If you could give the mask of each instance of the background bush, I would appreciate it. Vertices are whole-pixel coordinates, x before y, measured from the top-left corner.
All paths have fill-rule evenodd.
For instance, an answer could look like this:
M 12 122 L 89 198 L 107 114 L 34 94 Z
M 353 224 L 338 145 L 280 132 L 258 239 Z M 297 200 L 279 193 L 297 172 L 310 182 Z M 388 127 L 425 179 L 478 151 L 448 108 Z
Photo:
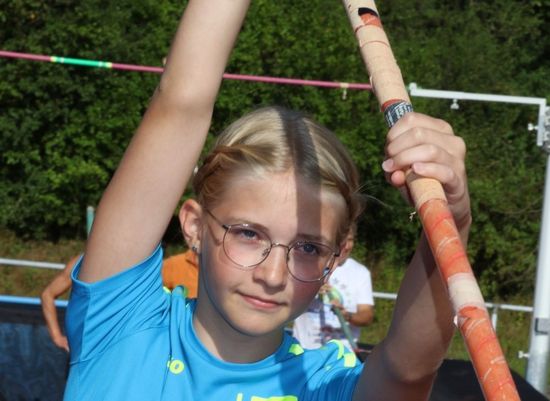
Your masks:
M 0 58 L 0 226 L 25 239 L 56 240 L 85 237 L 85 207 L 96 204 L 141 117 L 159 77 L 153 74 L 94 69 Z M 379 8 L 406 82 L 415 82 L 425 88 L 539 97 L 549 94 L 548 29 L 550 3 L 543 1 L 394 1 L 380 2 Z M 447 101 L 414 98 L 415 109 L 447 119 L 469 145 L 468 163 L 474 220 L 469 251 L 472 263 L 488 299 L 508 298 L 511 294 L 532 294 L 540 221 L 546 154 L 536 146 L 534 135 L 526 130 L 527 122 L 536 122 L 537 110 L 533 107 L 461 101 L 459 111 L 451 111 Z M 361 170 L 365 192 L 372 197 L 361 220 L 356 254 L 372 267 L 374 278 L 398 280 L 413 248 L 419 230 L 418 221 L 408 221 L 411 210 L 385 182 L 380 169 L 386 129 L 372 93 L 349 90 L 344 100 L 342 90 L 225 81 L 216 107 L 212 129 L 213 135 L 230 121 L 258 106 L 277 103 L 309 112 L 335 132 L 349 148 Z M 0 13 L 0 41 L 4 50 L 161 66 L 183 7 L 180 1 L 50 0 L 4 0 Z M 368 80 L 343 8 L 338 1 L 319 0 L 312 2 L 254 0 L 227 72 L 336 81 L 364 82 Z

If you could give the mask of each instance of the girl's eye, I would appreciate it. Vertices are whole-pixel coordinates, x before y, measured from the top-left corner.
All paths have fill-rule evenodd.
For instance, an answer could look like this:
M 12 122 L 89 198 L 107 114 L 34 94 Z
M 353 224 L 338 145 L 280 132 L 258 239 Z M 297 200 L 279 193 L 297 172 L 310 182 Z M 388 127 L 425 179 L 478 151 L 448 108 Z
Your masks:
M 297 251 L 306 255 L 312 256 L 316 256 L 321 254 L 322 253 L 319 245 L 312 243 L 297 243 L 295 247 L 296 251 Z
M 256 241 L 261 240 L 261 236 L 262 237 L 259 233 L 252 229 L 248 227 L 232 227 L 231 232 L 232 235 L 238 239 L 242 241 Z
M 249 230 L 244 229 L 246 230 L 242 230 L 241 235 L 247 238 L 252 239 L 257 237 L 257 233 L 252 230 L 247 229 Z

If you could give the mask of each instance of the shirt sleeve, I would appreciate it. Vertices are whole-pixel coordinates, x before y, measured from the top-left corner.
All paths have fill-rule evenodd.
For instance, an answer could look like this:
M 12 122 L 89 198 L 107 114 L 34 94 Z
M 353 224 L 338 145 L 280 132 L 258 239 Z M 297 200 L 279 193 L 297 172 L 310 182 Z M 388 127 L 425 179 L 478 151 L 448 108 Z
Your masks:
M 147 259 L 124 271 L 106 279 L 93 283 L 82 282 L 77 278 L 80 270 L 82 260 L 73 268 L 72 276 L 73 286 L 66 315 L 66 326 L 71 352 L 71 362 L 83 361 L 103 352 L 113 344 L 124 338 L 142 330 L 163 325 L 168 325 L 169 299 L 168 295 L 164 292 L 160 275 L 160 269 L 162 262 L 162 250 L 160 246 Z

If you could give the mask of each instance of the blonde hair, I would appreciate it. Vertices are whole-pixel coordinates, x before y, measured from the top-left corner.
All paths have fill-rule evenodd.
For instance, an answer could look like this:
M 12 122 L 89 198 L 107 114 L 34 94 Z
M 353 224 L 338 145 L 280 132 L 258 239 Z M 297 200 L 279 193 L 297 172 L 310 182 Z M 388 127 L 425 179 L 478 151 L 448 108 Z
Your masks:
M 231 124 L 218 138 L 213 149 L 207 156 L 193 179 L 193 188 L 200 204 L 210 208 L 222 198 L 224 190 L 233 177 L 242 173 L 256 174 L 284 172 L 291 168 L 300 176 L 313 184 L 317 184 L 342 196 L 346 203 L 347 211 L 347 218 L 341 222 L 337 240 L 342 240 L 363 208 L 363 201 L 359 191 L 359 177 L 356 167 L 346 149 L 333 133 L 303 114 L 280 107 L 267 107 L 253 111 Z

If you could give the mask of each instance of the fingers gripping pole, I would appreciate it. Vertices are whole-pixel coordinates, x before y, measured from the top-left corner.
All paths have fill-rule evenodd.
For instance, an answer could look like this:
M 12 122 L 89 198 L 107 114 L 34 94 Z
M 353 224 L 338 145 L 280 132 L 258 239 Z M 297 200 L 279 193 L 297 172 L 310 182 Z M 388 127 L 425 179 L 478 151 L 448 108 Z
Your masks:
M 441 184 L 435 180 L 419 177 L 410 171 L 407 174 L 407 185 L 421 220 L 433 254 L 442 277 L 447 287 L 456 316 L 458 327 L 463 337 L 486 400 L 491 401 L 520 400 L 507 364 L 495 333 L 480 290 L 474 276 L 451 213 Z M 398 66 L 395 60 L 387 37 L 383 29 L 374 1 L 370 0 L 343 0 L 349 19 L 358 41 L 361 54 L 366 66 L 373 89 L 390 128 L 406 113 L 413 110 Z

